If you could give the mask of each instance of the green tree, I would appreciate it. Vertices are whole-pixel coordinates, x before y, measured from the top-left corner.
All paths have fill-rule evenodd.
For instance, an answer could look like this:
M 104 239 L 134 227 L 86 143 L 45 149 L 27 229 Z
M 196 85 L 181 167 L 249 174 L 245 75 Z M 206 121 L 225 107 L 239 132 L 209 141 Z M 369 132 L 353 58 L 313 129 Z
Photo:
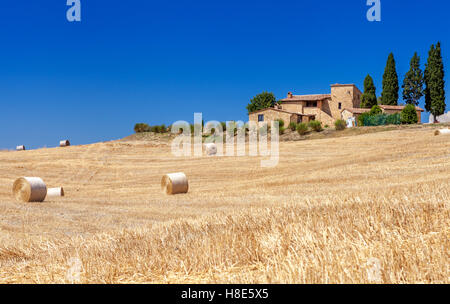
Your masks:
M 425 109 L 433 115 L 436 123 L 436 117 L 443 114 L 445 111 L 446 106 L 445 101 L 445 91 L 444 68 L 443 61 L 441 53 L 441 46 L 439 41 L 436 46 L 432 45 L 430 49 L 425 71 L 424 73 L 425 85 Z
M 374 105 L 369 112 L 370 115 L 377 115 L 382 114 L 382 110 L 380 106 L 376 105 Z
M 373 81 L 372 77 L 369 75 L 367 75 L 364 81 L 364 92 L 361 98 L 361 108 L 370 108 L 375 105 L 377 105 L 376 88 Z
M 397 105 L 399 96 L 399 87 L 398 76 L 396 70 L 396 65 L 393 53 L 390 53 L 387 62 L 385 70 L 383 77 L 383 83 L 382 81 L 383 90 L 381 96 L 382 100 L 381 101 L 383 105 Z
M 409 104 L 405 106 L 401 113 L 401 122 L 404 124 L 416 124 L 418 121 L 418 117 L 417 112 L 415 108 L 415 105 L 411 104 Z
M 273 107 L 277 102 L 274 93 L 264 92 L 262 93 L 257 95 L 250 100 L 250 104 L 247 105 L 247 109 L 249 114 L 253 112 L 271 107 Z
M 424 94 L 423 86 L 424 84 L 424 78 L 422 70 L 420 68 L 420 58 L 416 52 L 412 58 L 410 64 L 410 69 L 405 76 L 404 81 L 402 86 L 403 90 L 403 100 L 408 104 L 418 105 L 420 99 Z
M 150 126 L 148 124 L 144 123 L 137 123 L 136 125 L 135 123 L 134 129 L 135 133 L 150 132 Z
M 424 76 L 425 87 L 424 91 L 425 99 L 425 108 L 429 113 L 431 110 L 431 100 L 430 87 L 431 85 L 430 80 L 430 76 L 432 73 L 432 71 L 435 67 L 434 61 L 435 59 L 435 48 L 434 44 L 432 44 L 428 53 L 428 57 L 427 62 L 425 65 Z

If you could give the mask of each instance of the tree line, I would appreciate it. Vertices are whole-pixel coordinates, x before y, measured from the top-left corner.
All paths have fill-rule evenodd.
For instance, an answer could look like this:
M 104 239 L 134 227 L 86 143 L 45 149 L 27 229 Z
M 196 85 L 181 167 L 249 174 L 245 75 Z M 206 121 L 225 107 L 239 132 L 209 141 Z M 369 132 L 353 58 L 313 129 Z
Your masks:
M 433 115 L 436 123 L 436 116 L 444 114 L 446 108 L 445 99 L 445 92 L 444 67 L 440 42 L 435 45 L 433 44 L 430 48 L 426 65 L 424 71 L 421 70 L 420 63 L 420 58 L 416 51 L 410 62 L 410 68 L 404 78 L 402 86 L 402 97 L 406 104 L 417 106 L 421 98 L 425 95 L 425 109 Z M 381 97 L 378 99 L 376 95 L 376 89 L 371 76 L 368 74 L 364 81 L 364 92 L 361 99 L 361 108 L 371 108 L 375 105 L 379 104 L 384 105 L 398 105 L 399 93 L 400 89 L 398 75 L 396 69 L 396 64 L 393 53 L 389 53 L 382 81 L 382 90 Z

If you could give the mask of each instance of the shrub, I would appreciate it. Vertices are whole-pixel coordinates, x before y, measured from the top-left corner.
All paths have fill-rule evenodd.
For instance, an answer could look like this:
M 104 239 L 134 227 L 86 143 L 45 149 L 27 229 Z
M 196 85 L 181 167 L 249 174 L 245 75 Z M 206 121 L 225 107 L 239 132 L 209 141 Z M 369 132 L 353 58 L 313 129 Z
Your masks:
M 158 126 L 151 126 L 150 128 L 151 132 L 158 133 L 160 132 L 160 127 Z
M 380 106 L 376 105 L 374 105 L 369 112 L 370 115 L 375 115 L 382 114 L 382 110 Z
M 414 105 L 410 104 L 409 104 L 402 110 L 401 115 L 401 123 L 404 124 L 414 124 L 418 123 L 418 118 L 416 110 Z
M 366 118 L 370 116 L 370 113 L 369 112 L 365 112 L 365 113 L 360 114 L 357 119 L 357 122 L 358 126 L 365 126 L 364 122 Z
M 166 133 L 167 131 L 167 126 L 166 128 L 165 124 L 162 124 L 160 127 L 160 132 L 162 133 Z
M 396 114 L 387 115 L 386 120 L 386 124 L 391 125 L 399 125 L 401 122 L 401 114 L 399 113 L 394 113 Z
M 336 131 L 337 129 L 338 131 L 346 129 L 346 122 L 343 120 L 339 119 L 337 120 L 336 120 L 334 124 L 335 124 Z
M 301 123 L 297 124 L 297 125 L 296 129 L 299 135 L 303 135 L 307 133 L 308 131 L 308 126 L 304 123 Z
M 291 131 L 295 131 L 297 126 L 298 125 L 294 122 L 290 122 L 289 127 L 290 130 L 291 128 Z
M 148 124 L 144 123 L 136 123 L 134 129 L 135 133 L 149 132 L 150 130 L 150 126 Z
M 286 129 L 287 128 L 281 127 L 279 127 L 279 135 L 285 134 L 284 133 Z
M 366 115 L 364 118 L 363 122 L 364 126 L 377 126 L 384 125 L 399 124 L 401 123 L 400 114 L 398 113 L 390 115 L 385 114 L 383 113 L 384 114 L 372 115 Z
M 309 127 L 313 130 L 317 132 L 323 131 L 322 130 L 322 123 L 320 121 L 314 120 L 310 122 L 309 123 Z
M 329 126 L 327 123 L 325 126 L 324 124 L 324 127 L 325 129 L 330 127 Z

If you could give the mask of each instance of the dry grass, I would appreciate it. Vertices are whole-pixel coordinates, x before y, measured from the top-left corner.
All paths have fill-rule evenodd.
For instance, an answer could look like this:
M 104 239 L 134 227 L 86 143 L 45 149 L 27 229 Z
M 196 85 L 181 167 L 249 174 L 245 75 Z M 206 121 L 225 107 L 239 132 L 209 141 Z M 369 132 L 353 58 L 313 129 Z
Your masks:
M 69 283 L 67 273 L 73 271 L 74 257 L 81 260 L 79 283 L 370 283 L 450 283 L 449 256 L 450 136 L 434 136 L 432 127 L 376 133 L 359 136 L 281 143 L 280 162 L 276 169 L 260 168 L 260 158 L 241 157 L 201 158 L 176 158 L 171 155 L 167 143 L 142 141 L 117 142 L 20 152 L 0 152 L 0 283 Z M 12 183 L 18 176 L 41 176 L 49 187 L 64 186 L 66 197 L 40 203 L 25 204 L 14 201 L 11 192 Z M 185 171 L 190 183 L 190 191 L 187 195 L 165 196 L 160 189 L 160 181 L 163 173 Z M 380 276 L 375 280 L 369 280 L 370 262 L 374 259 L 380 263 Z

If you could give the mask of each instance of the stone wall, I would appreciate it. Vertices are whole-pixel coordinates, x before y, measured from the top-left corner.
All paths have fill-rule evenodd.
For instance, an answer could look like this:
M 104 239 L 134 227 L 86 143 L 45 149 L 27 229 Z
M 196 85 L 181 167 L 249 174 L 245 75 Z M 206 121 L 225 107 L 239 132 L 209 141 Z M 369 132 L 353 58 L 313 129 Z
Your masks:
M 304 103 L 306 102 L 299 102 L 297 103 L 281 103 L 281 106 L 283 110 L 291 112 L 299 113 L 303 113 Z
M 281 119 L 285 122 L 285 127 L 287 127 L 291 121 L 291 116 L 293 120 L 297 120 L 297 115 L 291 115 L 293 114 L 277 111 L 273 109 L 267 109 L 265 110 L 254 113 L 249 114 L 249 121 L 254 121 L 258 122 L 258 115 L 264 115 L 264 122 L 268 122 L 270 126 L 271 121 L 278 120 L 276 119 Z

